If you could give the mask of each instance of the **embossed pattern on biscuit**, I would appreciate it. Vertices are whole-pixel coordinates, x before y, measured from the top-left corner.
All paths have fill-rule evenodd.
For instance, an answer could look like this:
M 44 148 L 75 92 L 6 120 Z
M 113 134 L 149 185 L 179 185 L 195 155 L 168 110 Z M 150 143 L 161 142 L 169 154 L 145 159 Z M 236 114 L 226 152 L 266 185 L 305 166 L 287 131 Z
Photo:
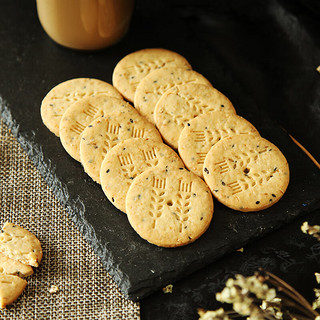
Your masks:
M 41 105 L 41 115 L 43 123 L 47 126 L 47 128 L 57 136 L 59 136 L 59 128 L 61 119 L 65 111 L 74 103 L 86 97 L 92 97 L 101 94 L 106 94 L 115 98 L 122 99 L 121 95 L 111 84 L 97 79 L 85 78 L 76 78 L 61 83 L 50 90 L 44 98 Z
M 213 212 L 213 203 L 210 191 L 205 183 L 197 176 L 183 168 L 176 168 L 169 166 L 158 166 L 148 170 L 136 177 L 128 191 L 126 199 L 126 208 L 129 221 L 132 226 L 139 235 L 144 239 L 155 245 L 166 247 L 175 247 L 185 245 L 194 241 L 202 235 L 207 229 L 211 221 Z
M 31 266 L 22 263 L 17 260 L 13 259 L 12 259 L 1 253 L 0 254 L 0 274 L 14 275 L 16 276 L 23 277 L 27 277 L 33 274 L 33 270 Z
M 180 134 L 189 121 L 200 115 L 213 111 L 231 114 L 235 114 L 235 110 L 229 99 L 213 87 L 204 84 L 194 83 L 174 87 L 166 91 L 159 100 L 155 108 L 154 114 L 154 118 L 156 125 L 164 139 L 169 145 L 176 149 L 178 148 L 178 141 Z M 204 139 L 201 132 L 199 132 L 199 139 Z
M 277 147 L 267 140 L 261 137 L 248 134 L 244 134 L 225 138 L 212 147 L 206 157 L 204 164 L 203 175 L 214 196 L 221 202 L 230 208 L 241 211 L 256 211 L 268 208 L 280 200 L 287 188 L 289 181 L 289 167 L 285 157 Z
M 85 129 L 94 119 L 112 112 L 119 111 L 131 110 L 132 112 L 136 112 L 133 107 L 122 99 L 111 97 L 104 94 L 91 97 L 85 98 L 75 103 L 68 108 L 63 115 L 60 124 L 60 139 L 62 144 L 65 149 L 75 160 L 80 161 L 80 136 Z
M 255 127 L 249 122 L 243 118 L 235 114 L 231 114 L 222 112 L 209 112 L 192 119 L 181 132 L 178 143 L 178 147 L 179 153 L 185 164 L 188 169 L 203 178 L 203 166 L 205 158 L 211 147 L 224 138 L 238 134 L 248 134 L 259 135 L 259 134 Z
M 123 141 L 109 151 L 101 165 L 100 174 L 100 180 L 103 191 L 111 202 L 120 210 L 125 212 L 125 202 L 127 191 L 136 177 L 143 172 L 153 167 L 160 165 L 167 165 L 179 167 L 184 167 L 183 163 L 177 154 L 168 146 L 160 142 L 148 139 L 138 138 L 134 138 Z
M 134 109 L 132 111 L 130 108 L 123 111 L 117 111 L 95 119 L 81 134 L 80 149 L 80 159 L 86 173 L 96 182 L 100 183 L 100 171 L 101 165 L 106 155 L 111 149 L 113 147 L 124 140 L 132 138 L 147 138 L 161 142 L 162 142 L 161 136 L 154 126 L 144 118 L 137 113 Z
M 0 274 L 0 308 L 4 308 L 8 305 L 14 302 L 21 294 L 25 288 L 27 284 L 27 282 L 23 279 L 17 276 L 12 275 Z
M 158 70 L 153 71 L 148 75 L 144 78 L 141 81 L 137 88 L 134 99 L 134 104 L 138 111 L 150 121 L 150 122 L 155 123 L 154 116 L 154 110 L 158 101 L 165 92 L 175 86 L 181 85 L 189 83 L 201 83 L 206 85 L 211 86 L 210 82 L 203 76 L 195 71 L 190 69 L 176 68 L 163 68 Z
M 135 92 L 141 80 L 151 72 L 165 67 L 178 67 L 191 69 L 190 65 L 186 59 L 177 53 L 164 49 L 154 48 L 156 49 L 145 49 L 134 52 L 126 56 L 121 60 L 119 62 L 115 68 L 113 74 L 113 84 L 123 95 L 129 101 L 133 102 Z

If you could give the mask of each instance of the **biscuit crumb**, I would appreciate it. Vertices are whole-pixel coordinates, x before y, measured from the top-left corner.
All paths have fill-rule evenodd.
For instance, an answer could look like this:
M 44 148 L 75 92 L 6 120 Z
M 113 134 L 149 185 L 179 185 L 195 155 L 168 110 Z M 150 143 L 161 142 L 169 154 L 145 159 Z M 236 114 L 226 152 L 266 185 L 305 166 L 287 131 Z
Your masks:
M 320 65 L 319 65 L 316 70 L 320 73 Z
M 171 284 L 167 285 L 167 286 L 163 288 L 163 292 L 166 293 L 172 293 L 173 289 L 173 285 Z
M 51 285 L 50 289 L 48 290 L 50 294 L 58 293 L 59 291 L 59 290 L 58 286 L 54 285 Z
M 244 247 L 240 248 L 236 251 L 240 252 L 244 252 L 244 248 L 242 248 Z

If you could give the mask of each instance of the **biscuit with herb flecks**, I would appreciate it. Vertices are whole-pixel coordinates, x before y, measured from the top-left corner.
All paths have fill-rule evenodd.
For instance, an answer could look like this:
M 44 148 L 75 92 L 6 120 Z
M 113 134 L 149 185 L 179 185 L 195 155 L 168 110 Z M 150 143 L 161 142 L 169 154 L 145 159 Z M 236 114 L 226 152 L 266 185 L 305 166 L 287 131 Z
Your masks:
M 151 73 L 141 80 L 136 90 L 134 101 L 135 108 L 139 111 L 139 113 L 146 117 L 150 122 L 155 123 L 154 116 L 154 111 L 159 100 L 164 93 L 175 86 L 182 85 L 188 83 L 199 83 L 206 84 L 211 86 L 210 82 L 202 75 L 199 73 L 190 69 L 176 68 L 163 68 L 158 70 L 152 71 Z
M 113 75 L 113 84 L 129 102 L 133 102 L 136 89 L 141 80 L 151 72 L 154 70 L 166 67 L 174 67 L 187 68 L 191 69 L 190 65 L 184 57 L 177 53 L 169 50 L 158 48 L 150 48 L 146 49 L 143 49 L 129 54 L 119 61 L 114 70 Z
M 160 142 L 152 140 L 140 138 L 132 138 L 124 141 L 118 144 L 108 152 L 101 166 L 100 175 L 101 186 L 108 199 L 119 209 L 125 213 L 125 201 L 127 192 L 130 186 L 136 177 L 143 172 L 153 167 L 158 166 L 167 165 L 169 166 L 184 167 L 184 164 L 175 151 L 168 146 Z
M 153 244 L 164 247 L 176 247 L 186 245 L 196 240 L 206 231 L 210 224 L 213 214 L 213 203 L 212 196 L 209 189 L 202 179 L 184 168 L 179 168 L 167 166 L 160 166 L 149 169 L 135 178 L 127 193 L 126 202 L 126 210 L 129 221 L 134 230 L 144 239 Z
M 38 267 L 41 260 L 43 254 L 40 242 L 32 233 L 19 226 L 12 223 L 6 222 L 2 229 L 2 233 L 0 233 L 0 252 L 12 259 L 18 260 L 22 263 L 36 267 Z
M 121 94 L 110 84 L 101 80 L 89 78 L 76 78 L 74 79 L 68 80 L 57 85 L 48 92 L 41 104 L 41 114 L 42 120 L 46 127 L 57 136 L 59 136 L 59 129 L 61 118 L 66 110 L 75 102 L 83 98 L 100 94 L 107 94 L 108 96 L 112 96 L 116 98 L 122 99 Z
M 186 166 L 188 169 L 203 178 L 203 164 L 206 156 L 212 146 L 222 139 L 237 134 L 250 134 L 259 135 L 259 134 L 255 127 L 247 120 L 237 115 L 221 112 L 211 112 L 200 115 L 187 123 L 187 124 L 181 132 L 179 139 L 178 146 L 179 153 Z
M 80 151 L 80 159 L 86 173 L 96 182 L 100 183 L 100 171 L 101 165 L 106 155 L 112 147 L 127 139 L 134 138 L 147 138 L 162 142 L 160 134 L 153 124 L 152 124 L 134 110 L 126 109 L 128 110 L 114 112 L 98 118 L 93 121 L 81 134 Z
M 80 136 L 84 129 L 95 119 L 101 116 L 115 111 L 119 111 L 129 109 L 135 112 L 135 109 L 128 103 L 123 100 L 102 94 L 91 97 L 84 98 L 70 106 L 63 115 L 60 124 L 60 139 L 62 144 L 65 149 L 75 160 L 80 161 Z
M 203 175 L 206 182 L 216 199 L 225 205 L 232 209 L 245 212 L 263 210 L 275 204 L 284 195 L 289 183 L 289 167 L 286 158 L 276 146 L 262 137 L 250 134 L 244 134 L 242 135 L 235 135 L 221 140 L 212 147 L 205 158 L 203 169 Z
M 162 95 L 157 104 L 154 111 L 154 121 L 163 138 L 169 145 L 175 149 L 178 149 L 178 142 L 180 134 L 189 121 L 202 114 L 213 111 L 231 114 L 235 114 L 236 112 L 232 104 L 228 98 L 216 89 L 208 85 L 196 83 L 188 83 L 183 85 L 174 87 L 168 90 Z

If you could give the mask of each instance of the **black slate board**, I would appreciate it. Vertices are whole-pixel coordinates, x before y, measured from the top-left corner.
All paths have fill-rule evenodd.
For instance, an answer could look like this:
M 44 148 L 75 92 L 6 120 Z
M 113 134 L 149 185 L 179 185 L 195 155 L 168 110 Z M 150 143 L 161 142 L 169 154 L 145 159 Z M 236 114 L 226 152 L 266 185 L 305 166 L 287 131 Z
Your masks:
M 0 20 L 3 24 L 0 33 L 0 68 L 1 72 L 0 103 L 1 114 L 59 199 L 67 208 L 72 218 L 100 258 L 123 292 L 132 299 L 139 299 L 166 284 L 187 275 L 244 245 L 261 237 L 319 206 L 320 174 L 316 167 L 292 142 L 285 132 L 270 120 L 263 102 L 252 99 L 249 88 L 243 84 L 243 78 L 251 77 L 256 91 L 263 91 L 264 85 L 260 73 L 250 74 L 250 65 L 254 65 L 255 61 L 248 62 L 240 68 L 235 67 L 237 60 L 224 59 L 222 55 L 237 57 L 232 51 L 236 47 L 219 47 L 216 42 L 221 35 L 217 32 L 213 37 L 210 18 L 215 17 L 217 26 L 234 7 L 221 7 L 219 16 L 214 12 L 215 6 L 196 7 L 202 12 L 195 21 L 193 6 L 176 6 L 163 2 L 138 2 L 132 26 L 127 36 L 117 45 L 104 51 L 87 53 L 68 50 L 53 43 L 44 33 L 37 19 L 34 3 L 16 0 L 1 4 Z M 125 216 L 114 208 L 104 196 L 99 185 L 95 184 L 83 171 L 80 165 L 66 154 L 57 138 L 50 133 L 41 123 L 39 108 L 42 98 L 55 85 L 65 80 L 76 77 L 94 77 L 110 82 L 113 69 L 119 59 L 128 53 L 146 47 L 164 47 L 181 53 L 188 59 L 194 68 L 205 76 L 232 100 L 238 113 L 253 123 L 263 136 L 277 145 L 287 157 L 291 171 L 291 180 L 287 193 L 278 204 L 260 213 L 239 214 L 215 202 L 215 213 L 213 222 L 206 234 L 193 244 L 182 248 L 172 249 L 157 248 L 140 239 L 130 227 Z M 9 38 L 6 33 L 11 27 L 13 21 L 19 21 L 18 27 L 11 29 Z M 164 25 L 159 23 L 165 14 L 169 21 Z M 224 35 L 230 35 L 235 31 L 226 29 Z M 232 28 L 238 27 L 235 19 L 231 24 Z M 247 31 L 245 26 L 240 32 Z M 234 42 L 225 42 L 230 45 Z

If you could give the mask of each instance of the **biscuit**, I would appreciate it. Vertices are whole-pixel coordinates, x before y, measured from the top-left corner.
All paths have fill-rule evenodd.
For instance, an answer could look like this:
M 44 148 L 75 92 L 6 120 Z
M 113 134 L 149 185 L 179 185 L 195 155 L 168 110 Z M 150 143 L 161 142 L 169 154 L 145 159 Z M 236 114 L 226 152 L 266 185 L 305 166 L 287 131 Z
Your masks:
M 95 181 L 100 183 L 100 170 L 102 162 L 109 150 L 121 141 L 132 138 L 149 138 L 157 141 L 162 142 L 161 136 L 155 127 L 143 117 L 138 114 L 135 109 L 131 110 L 129 109 L 122 112 L 118 111 L 96 119 L 81 133 L 80 152 L 80 159 L 86 173 Z
M 201 178 L 183 168 L 177 168 L 166 166 L 160 166 L 149 169 L 135 178 L 127 193 L 126 202 L 126 210 L 129 221 L 134 230 L 144 239 L 153 244 L 164 247 L 176 247 L 185 245 L 194 241 L 198 238 L 206 231 L 210 224 L 213 213 L 213 203 L 212 196 L 208 187 Z
M 59 129 L 61 143 L 65 149 L 75 160 L 80 161 L 80 136 L 82 132 L 94 119 L 106 114 L 116 111 L 124 110 L 129 108 L 134 110 L 132 106 L 124 100 L 100 94 L 92 97 L 84 98 L 73 104 L 64 112 L 60 124 L 60 131 Z
M 141 80 L 152 71 L 158 69 L 165 67 L 178 67 L 191 69 L 190 65 L 186 59 L 177 53 L 169 50 L 158 48 L 151 48 L 149 49 L 145 49 L 134 52 L 124 57 L 116 66 L 113 73 L 113 84 L 125 98 L 131 102 L 133 102 L 136 89 Z
M 178 141 L 181 131 L 190 120 L 201 114 L 213 111 L 225 112 L 235 114 L 236 112 L 230 100 L 220 92 L 211 86 L 195 83 L 188 83 L 183 85 L 174 87 L 166 91 L 159 100 L 154 111 L 154 120 L 164 140 L 175 149 L 178 149 Z
M 33 270 L 31 266 L 27 265 L 24 264 L 16 260 L 10 258 L 1 253 L 0 254 L 0 274 L 14 275 L 22 277 L 25 277 L 29 276 L 33 274 Z
M 222 203 L 232 209 L 245 212 L 262 210 L 267 208 L 278 202 L 285 192 L 289 183 L 289 167 L 286 159 L 279 149 L 269 141 L 259 136 L 248 134 L 236 135 L 221 140 L 212 147 L 205 158 L 203 172 L 204 178 L 215 198 Z
M 169 146 L 157 141 L 140 138 L 132 138 L 124 141 L 115 146 L 108 152 L 101 166 L 100 175 L 101 186 L 108 199 L 120 210 L 125 212 L 125 201 L 127 192 L 130 186 L 136 177 L 143 172 L 152 167 L 166 165 L 180 167 L 184 167 L 182 160 L 179 157 Z
M 8 305 L 14 302 L 21 294 L 25 288 L 27 284 L 27 282 L 23 279 L 17 276 L 12 275 L 0 274 L 0 308 L 4 308 Z
M 256 129 L 250 122 L 235 114 L 230 114 L 222 112 L 209 112 L 201 115 L 189 121 L 181 132 L 178 143 L 178 151 L 187 168 L 199 176 L 203 178 L 203 164 L 206 156 L 212 146 L 222 139 L 237 134 L 249 134 L 260 135 Z
M 77 78 L 75 79 L 68 80 L 59 84 L 50 90 L 44 98 L 41 105 L 41 114 L 42 120 L 46 127 L 57 136 L 59 136 L 59 127 L 61 118 L 63 114 L 71 104 L 83 98 L 103 93 L 116 98 L 122 99 L 121 94 L 110 84 L 100 80 L 88 78 Z
M 201 83 L 206 84 L 211 86 L 210 82 L 203 76 L 195 71 L 190 69 L 176 68 L 164 68 L 157 70 L 151 72 L 151 73 L 141 80 L 136 90 L 134 101 L 135 108 L 152 123 L 155 123 L 154 116 L 154 110 L 158 101 L 165 92 L 175 86 L 184 84 L 189 83 Z
M 41 245 L 38 239 L 30 232 L 26 230 L 19 226 L 12 223 L 6 222 L 3 227 L 0 236 L 0 252 L 12 259 L 18 260 L 20 262 L 24 264 L 33 266 L 37 268 L 43 256 Z

